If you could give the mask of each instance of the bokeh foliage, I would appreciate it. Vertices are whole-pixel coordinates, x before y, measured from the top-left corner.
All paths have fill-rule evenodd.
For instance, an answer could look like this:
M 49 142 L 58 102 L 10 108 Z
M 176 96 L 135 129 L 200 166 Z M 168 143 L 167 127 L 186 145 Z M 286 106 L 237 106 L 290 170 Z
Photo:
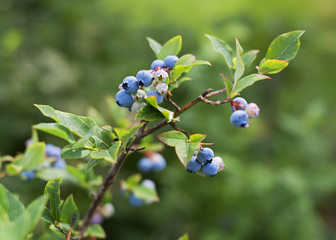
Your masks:
M 209 60 L 214 67 L 203 66 L 191 71 L 194 80 L 175 90 L 174 96 L 181 105 L 208 88 L 223 88 L 219 74 L 222 70 L 221 57 L 213 51 L 205 33 L 224 39 L 234 47 L 234 36 L 238 37 L 245 49 L 261 49 L 260 57 L 264 55 L 271 40 L 281 33 L 299 29 L 306 29 L 299 54 L 289 67 L 269 81 L 257 84 L 242 93 L 249 102 L 256 102 L 261 110 L 260 118 L 252 121 L 250 129 L 237 129 L 229 124 L 229 106 L 213 107 L 204 104 L 185 114 L 178 126 L 208 135 L 207 141 L 215 142 L 214 151 L 223 158 L 228 167 L 220 175 L 210 180 L 187 174 L 172 150 L 167 148 L 163 153 L 168 161 L 168 168 L 161 174 L 145 175 L 156 180 L 161 202 L 135 210 L 120 196 L 118 186 L 113 191 L 113 202 L 117 210 L 115 217 L 104 223 L 107 234 L 115 239 L 175 239 L 186 231 L 192 239 L 335 239 L 336 211 L 334 203 L 336 198 L 335 129 L 334 93 L 336 89 L 334 67 L 336 52 L 336 4 L 331 0 L 289 1 L 271 2 L 266 0 L 208 1 L 155 1 L 151 0 L 137 1 L 86 1 L 0 0 L 0 155 L 17 153 L 24 150 L 24 140 L 30 137 L 31 125 L 45 120 L 32 104 L 47 104 L 64 111 L 84 115 L 90 106 L 97 108 L 103 115 L 108 116 L 106 97 L 116 93 L 118 85 L 125 76 L 136 74 L 138 70 L 148 68 L 155 57 L 147 45 L 146 37 L 150 36 L 162 43 L 180 33 L 183 38 L 182 54 L 191 52 L 200 59 Z M 41 194 L 43 183 L 34 181 L 24 186 L 16 179 L 1 181 L 13 192 L 29 188 L 21 196 L 27 203 Z M 124 165 L 120 178 L 125 178 L 136 171 L 136 162 L 142 155 L 136 152 Z M 80 190 L 74 196 L 80 210 L 84 212 L 89 200 Z M 46 136 L 44 140 L 64 146 L 66 142 L 58 142 L 53 138 Z M 67 196 L 73 190 L 68 186 L 63 194 Z

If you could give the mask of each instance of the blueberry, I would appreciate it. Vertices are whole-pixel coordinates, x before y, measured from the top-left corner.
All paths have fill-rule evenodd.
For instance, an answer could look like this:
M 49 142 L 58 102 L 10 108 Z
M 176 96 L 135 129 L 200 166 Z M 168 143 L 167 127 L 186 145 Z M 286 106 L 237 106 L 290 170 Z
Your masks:
M 133 113 L 137 113 L 142 107 L 146 105 L 147 104 L 143 102 L 139 102 L 135 101 L 132 105 L 131 108 L 131 110 Z
M 204 148 L 200 149 L 197 155 L 197 160 L 201 163 L 206 163 L 204 162 L 209 161 L 214 157 L 214 153 L 212 149 L 208 148 Z
M 29 171 L 23 171 L 21 172 L 21 176 L 22 176 L 24 180 L 28 181 L 33 179 L 35 176 L 35 171 L 33 170 Z
M 99 224 L 103 223 L 103 216 L 99 213 L 94 213 L 94 214 L 91 219 L 91 224 Z
M 139 89 L 134 96 L 134 99 L 139 102 L 143 102 L 143 101 L 146 96 L 146 92 L 140 89 Z
M 248 114 L 243 110 L 238 110 L 234 112 L 233 112 L 230 118 L 230 120 L 233 125 L 238 127 L 245 128 L 249 127 L 248 121 L 249 122 Z
M 166 166 L 166 161 L 162 155 L 157 153 L 151 153 L 150 156 L 150 158 L 152 162 L 152 169 L 155 171 L 159 171 L 163 170 Z
M 158 67 L 163 68 L 164 64 L 164 61 L 160 60 L 154 60 L 151 65 L 151 70 L 156 70 Z
M 132 76 L 128 76 L 123 80 L 122 84 L 122 88 L 128 92 L 131 93 L 136 93 L 139 88 L 139 84 L 136 77 Z
M 60 159 L 58 159 L 54 162 L 53 167 L 56 168 L 65 169 L 66 165 L 66 163 L 64 159 L 58 158 Z
M 52 157 L 59 158 L 61 157 L 61 148 L 58 147 L 51 144 L 46 144 L 45 148 L 45 152 L 48 157 Z
M 171 55 L 167 56 L 164 60 L 164 66 L 162 67 L 167 68 L 167 66 L 170 70 L 174 67 L 175 63 L 180 59 L 176 56 L 174 55 Z
M 219 166 L 217 162 L 215 161 L 210 161 L 212 162 L 207 161 L 204 165 L 203 163 L 202 170 L 202 172 L 206 175 L 212 177 L 217 174 L 217 172 L 219 168 Z
M 225 167 L 225 165 L 222 158 L 217 156 L 215 157 L 214 157 L 212 161 L 216 162 L 217 163 L 219 167 L 218 171 L 220 171 L 224 169 Z
M 245 109 L 247 106 L 247 102 L 244 98 L 240 97 L 236 97 L 238 98 L 233 99 L 233 105 L 235 106 L 235 110 L 233 106 L 231 106 L 232 111 L 239 110 L 245 110 Z
M 163 99 L 163 96 L 161 94 L 154 90 L 151 90 L 147 92 L 147 97 L 155 96 L 156 100 L 158 104 L 162 103 Z
M 132 206 L 137 207 L 141 206 L 143 202 L 143 200 L 138 198 L 132 193 L 130 196 L 129 201 L 129 202 Z
M 161 94 L 165 94 L 168 90 L 168 85 L 164 83 L 158 83 L 156 87 L 157 92 Z
M 254 118 L 258 117 L 260 110 L 257 105 L 258 104 L 253 103 L 249 103 L 246 108 L 246 111 L 249 117 L 250 118 Z
M 160 69 L 161 70 L 157 70 L 154 74 L 154 77 L 156 81 L 160 82 L 164 82 L 168 77 L 168 73 L 164 70 Z
M 116 103 L 121 107 L 125 107 L 130 109 L 134 101 L 134 99 L 132 95 L 125 90 L 120 90 L 116 95 Z
M 152 180 L 148 179 L 144 179 L 141 184 L 146 187 L 150 188 L 151 189 L 155 189 L 156 185 L 155 184 Z
M 147 87 L 151 85 L 153 80 L 153 76 L 151 72 L 146 70 L 142 70 L 140 71 L 136 74 L 136 78 L 140 86 Z
M 102 214 L 104 218 L 109 218 L 113 216 L 115 212 L 115 209 L 112 203 L 106 203 L 103 207 L 101 211 L 101 215 Z
M 201 169 L 202 165 L 198 160 L 197 162 L 197 158 L 196 156 L 192 156 L 191 160 L 188 162 L 187 166 L 187 170 L 188 172 L 192 172 L 194 173 L 199 170 Z
M 148 172 L 152 170 L 152 163 L 151 159 L 147 158 L 141 158 L 138 163 L 138 167 L 140 171 L 141 170 L 143 172 Z

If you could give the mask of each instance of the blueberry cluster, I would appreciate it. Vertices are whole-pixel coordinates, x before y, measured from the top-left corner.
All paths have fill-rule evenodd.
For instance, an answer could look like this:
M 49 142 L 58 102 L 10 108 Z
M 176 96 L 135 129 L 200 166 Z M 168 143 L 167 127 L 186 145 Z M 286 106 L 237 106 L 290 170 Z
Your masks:
M 146 150 L 145 155 L 146 157 L 141 158 L 138 163 L 138 167 L 142 172 L 159 171 L 163 170 L 166 166 L 166 161 L 162 155 L 158 153 L 147 151 Z
M 135 76 L 127 76 L 120 85 L 120 91 L 118 91 L 115 97 L 116 98 L 116 102 L 120 107 L 124 107 L 135 113 L 142 107 L 146 104 L 144 101 L 145 97 L 155 96 L 156 100 L 158 104 L 162 103 L 163 99 L 163 95 L 168 91 L 169 79 L 169 73 L 173 68 L 175 64 L 179 59 L 176 55 L 169 55 L 164 60 L 154 60 L 151 65 L 150 70 L 140 70 Z
M 258 107 L 255 103 L 249 103 L 249 105 L 245 99 L 241 97 L 238 97 L 234 99 L 231 105 L 231 108 L 233 112 L 230 118 L 231 123 L 235 126 L 243 128 L 245 128 L 249 127 L 249 119 L 258 117 L 260 111 Z
M 144 200 L 137 197 L 132 193 L 130 193 L 129 197 L 129 201 L 130 205 L 135 206 L 133 207 L 138 207 L 145 203 L 146 204 L 150 204 L 153 202 L 149 200 Z M 141 185 L 148 188 L 153 189 L 155 190 L 156 186 L 154 182 L 152 180 L 148 179 L 144 179 L 141 183 Z
M 198 153 L 196 151 L 194 154 L 189 162 L 188 161 L 187 167 L 187 171 L 190 172 L 195 173 L 195 172 L 200 170 L 206 175 L 212 177 L 216 175 L 218 171 L 224 170 L 225 166 L 225 165 L 221 157 L 214 157 L 214 153 L 212 149 L 208 148 L 201 148 Z
M 48 167 L 52 167 L 56 168 L 65 169 L 66 165 L 66 164 L 65 160 L 61 158 L 61 148 L 58 147 L 51 144 L 46 144 L 45 147 L 45 154 L 46 158 L 52 158 L 57 159 L 51 163 L 49 161 L 45 161 L 40 167 L 41 168 Z M 21 174 L 22 178 L 27 181 L 30 180 L 32 180 L 35 176 L 36 170 L 31 170 L 29 171 L 22 171 Z M 28 146 L 32 144 L 32 142 L 30 139 L 26 141 L 26 146 Z

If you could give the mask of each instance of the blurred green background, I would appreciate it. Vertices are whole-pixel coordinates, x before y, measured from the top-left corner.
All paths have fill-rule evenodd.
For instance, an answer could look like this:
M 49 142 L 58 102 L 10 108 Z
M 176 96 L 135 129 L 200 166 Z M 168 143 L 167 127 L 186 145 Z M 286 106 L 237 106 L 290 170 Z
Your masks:
M 194 53 L 198 59 L 209 60 L 214 67 L 201 66 L 192 70 L 193 81 L 186 83 L 175 91 L 175 99 L 181 106 L 209 87 L 216 89 L 223 87 L 220 75 L 223 60 L 212 48 L 204 34 L 210 34 L 223 39 L 233 46 L 235 35 L 240 41 L 244 50 L 261 49 L 256 63 L 260 61 L 272 39 L 282 33 L 294 30 L 307 30 L 301 40 L 301 48 L 297 56 L 283 72 L 244 91 L 242 95 L 249 102 L 256 102 L 261 110 L 260 118 L 251 121 L 250 129 L 239 129 L 232 126 L 229 121 L 230 111 L 229 106 L 214 107 L 201 103 L 191 111 L 185 113 L 179 126 L 193 133 L 208 134 L 207 141 L 216 143 L 213 147 L 216 154 L 222 156 L 227 166 L 223 173 L 213 178 L 203 178 L 188 174 L 177 159 L 173 149 L 166 147 L 163 153 L 169 163 L 165 172 L 145 175 L 157 182 L 161 202 L 148 206 L 133 209 L 120 195 L 118 185 L 113 190 L 116 215 L 104 223 L 109 239 L 174 239 L 186 232 L 194 239 L 216 240 L 221 239 L 336 239 L 336 215 L 335 112 L 336 14 L 336 4 L 334 0 L 320 0 L 294 1 L 238 0 L 234 1 L 216 0 L 203 1 L 181 0 L 162 1 L 158 0 L 126 1 L 101 0 L 93 1 L 0 0 L 0 155 L 17 153 L 24 150 L 24 141 L 30 137 L 31 125 L 46 120 L 32 104 L 47 104 L 64 111 L 85 115 L 91 105 L 104 114 L 107 108 L 106 97 L 115 95 L 119 84 L 125 76 L 134 75 L 141 69 L 147 69 L 155 58 L 146 41 L 147 35 L 162 43 L 176 35 L 182 35 L 183 45 L 181 54 Z M 11 190 L 30 189 L 23 198 L 27 200 L 42 193 L 44 183 L 38 182 L 28 183 L 28 188 L 15 179 L 6 184 Z M 125 178 L 136 171 L 137 160 L 143 156 L 137 153 L 127 160 L 118 179 Z M 83 214 L 90 200 L 79 191 L 74 194 Z M 43 140 L 63 146 L 66 142 L 58 142 L 51 137 L 42 134 Z M 68 186 L 66 192 L 76 191 Z

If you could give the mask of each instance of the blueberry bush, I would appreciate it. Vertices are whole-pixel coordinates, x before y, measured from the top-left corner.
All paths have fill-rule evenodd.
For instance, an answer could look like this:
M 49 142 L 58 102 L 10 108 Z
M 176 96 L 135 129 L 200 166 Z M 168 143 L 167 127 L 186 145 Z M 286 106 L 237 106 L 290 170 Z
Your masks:
M 236 126 L 238 132 L 253 125 L 251 119 L 258 117 L 260 109 L 256 103 L 250 103 L 242 97 L 242 91 L 259 81 L 271 79 L 270 75 L 278 73 L 287 67 L 289 63 L 296 55 L 300 46 L 300 38 L 304 32 L 299 30 L 282 34 L 273 40 L 269 46 L 265 56 L 255 68 L 255 73 L 248 73 L 247 69 L 253 65 L 259 50 L 244 51 L 237 38 L 233 49 L 221 39 L 210 35 L 206 35 L 215 51 L 223 56 L 223 67 L 219 78 L 223 83 L 223 89 L 200 89 L 200 94 L 182 106 L 174 100 L 174 89 L 183 88 L 183 83 L 193 80 L 187 74 L 195 67 L 212 65 L 209 61 L 199 60 L 192 54 L 180 55 L 182 44 L 181 36 L 174 37 L 162 44 L 148 37 L 149 45 L 156 57 L 148 66 L 124 78 L 113 95 L 114 99 L 108 106 L 115 121 L 113 126 L 101 123 L 102 116 L 96 111 L 97 118 L 84 117 L 55 109 L 47 105 L 35 105 L 44 116 L 54 121 L 32 125 L 32 136 L 26 143 L 26 151 L 13 157 L 8 155 L 0 157 L 1 178 L 14 177 L 22 179 L 22 185 L 36 178 L 45 183 L 44 194 L 37 198 L 26 207 L 20 202 L 16 196 L 0 184 L 0 240 L 43 239 L 89 239 L 106 238 L 105 232 L 101 224 L 113 215 L 115 210 L 109 195 L 110 187 L 116 187 L 117 176 L 128 156 L 135 152 L 142 155 L 137 164 L 139 171 L 143 173 L 163 171 L 172 159 L 166 160 L 161 153 L 164 144 L 174 149 L 180 162 L 189 173 L 196 173 L 201 177 L 213 177 L 220 173 L 225 174 L 225 159 L 217 155 L 211 148 L 214 143 L 205 142 L 206 135 L 202 133 L 192 133 L 178 126 L 183 113 L 201 102 L 216 107 L 227 105 L 232 111 L 231 116 L 223 116 L 223 122 Z M 160 200 L 155 182 L 150 179 L 144 179 L 140 173 L 134 173 L 120 181 L 120 192 L 132 208 L 155 203 Z M 85 191 L 91 200 L 90 206 L 76 206 L 78 201 L 71 192 L 65 199 L 61 198 L 62 184 L 70 183 Z M 62 148 L 41 141 L 40 133 L 52 135 L 68 143 Z M 104 177 L 94 170 L 98 164 L 110 169 Z M 40 218 L 49 226 L 41 232 L 34 230 Z M 157 140 L 151 136 L 164 127 L 172 128 L 157 135 Z M 179 239 L 189 239 L 186 234 Z M 216 96 L 221 99 L 212 100 Z

